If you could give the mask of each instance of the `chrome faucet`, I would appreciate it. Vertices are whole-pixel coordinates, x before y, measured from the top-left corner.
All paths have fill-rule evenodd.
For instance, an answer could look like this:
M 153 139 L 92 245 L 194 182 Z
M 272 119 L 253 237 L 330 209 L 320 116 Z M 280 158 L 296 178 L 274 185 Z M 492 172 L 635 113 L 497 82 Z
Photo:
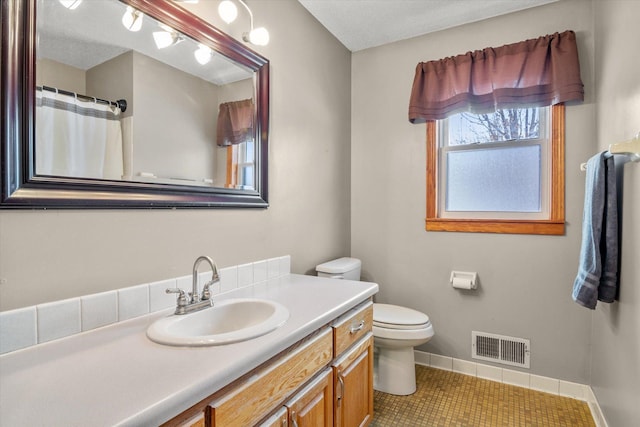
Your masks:
M 204 309 L 213 305 L 210 286 L 220 281 L 217 267 L 210 257 L 206 256 L 199 256 L 196 260 L 193 267 L 192 290 L 189 294 L 189 299 L 183 290 L 178 288 L 174 288 L 166 289 L 166 293 L 178 293 L 176 310 L 175 314 L 180 315 L 190 313 Z M 210 265 L 212 272 L 212 279 L 203 286 L 202 296 L 199 295 L 198 284 L 198 266 L 202 261 L 206 261 Z

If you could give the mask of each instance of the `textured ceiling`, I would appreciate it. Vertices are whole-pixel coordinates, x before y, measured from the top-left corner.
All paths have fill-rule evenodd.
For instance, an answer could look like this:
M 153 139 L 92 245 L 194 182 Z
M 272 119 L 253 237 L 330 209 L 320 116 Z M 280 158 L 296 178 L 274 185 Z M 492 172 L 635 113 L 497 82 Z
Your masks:
M 351 51 L 357 51 L 468 23 L 477 21 L 553 2 L 559 0 L 298 0 L 311 14 Z
M 87 70 L 130 50 L 134 50 L 180 70 L 213 83 L 220 85 L 252 77 L 252 73 L 221 55 L 214 54 L 211 61 L 204 66 L 196 62 L 193 52 L 197 49 L 197 42 L 188 38 L 176 45 L 161 50 L 155 47 L 152 33 L 161 30 L 157 22 L 148 16 L 144 16 L 141 30 L 137 32 L 129 32 L 121 23 L 125 5 L 115 0 L 96 0 L 84 1 L 76 10 L 68 10 L 55 0 L 44 0 L 38 2 L 37 18 L 38 36 L 37 52 L 38 58 L 45 58 L 57 61 L 83 70 Z

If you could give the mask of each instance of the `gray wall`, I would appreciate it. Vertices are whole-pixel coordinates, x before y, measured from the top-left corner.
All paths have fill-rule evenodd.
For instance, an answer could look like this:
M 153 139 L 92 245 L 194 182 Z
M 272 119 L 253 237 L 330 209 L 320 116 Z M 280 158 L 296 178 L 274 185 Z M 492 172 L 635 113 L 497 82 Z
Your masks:
M 36 74 L 36 85 L 44 85 L 81 94 L 86 94 L 86 80 L 85 71 L 59 62 L 44 58 L 37 59 Z
M 599 304 L 593 315 L 591 384 L 610 427 L 637 425 L 640 419 L 640 328 L 640 226 L 640 164 L 636 163 L 624 166 L 622 249 L 619 302 L 612 304 Z M 595 1 L 596 42 L 595 69 L 597 97 L 597 150 L 606 150 L 609 144 L 627 140 L 640 131 L 640 59 L 638 53 L 640 30 L 636 19 L 640 16 L 640 2 L 624 0 L 612 1 Z
M 471 360 L 471 331 L 475 330 L 531 339 L 531 373 L 582 383 L 589 383 L 591 313 L 571 300 L 571 290 L 577 267 L 581 235 L 584 176 L 578 166 L 595 152 L 595 101 L 593 67 L 593 36 L 591 3 L 580 0 L 563 1 L 355 53 L 352 62 L 352 246 L 351 255 L 362 259 L 365 276 L 381 285 L 377 301 L 395 303 L 425 311 L 430 317 L 437 334 L 430 342 L 418 349 L 442 355 Z M 586 99 L 582 104 L 568 106 L 566 112 L 566 236 L 549 236 L 425 232 L 425 125 L 413 125 L 408 122 L 408 103 L 416 63 L 537 37 L 566 29 L 576 30 Z M 448 282 L 451 270 L 478 271 L 481 286 L 475 292 L 463 292 L 452 289 Z
M 251 6 L 257 23 L 270 29 L 271 41 L 267 47 L 254 49 L 269 59 L 271 64 L 270 177 L 270 208 L 265 210 L 66 210 L 0 211 L 0 310 L 4 310 L 188 274 L 196 257 L 202 254 L 210 255 L 222 267 L 288 254 L 292 255 L 292 271 L 306 272 L 322 261 L 349 253 L 350 243 L 349 188 L 350 92 L 350 53 L 295 1 L 254 2 Z M 217 2 L 201 2 L 192 9 L 238 39 L 248 26 L 241 22 L 226 26 L 217 17 Z
M 214 179 L 216 150 L 215 135 L 218 107 L 218 87 L 198 77 L 189 74 L 149 57 L 136 52 L 133 56 L 133 79 L 135 111 L 133 118 L 133 179 L 142 172 L 150 172 L 161 178 L 173 178 L 194 179 L 201 182 L 205 178 Z

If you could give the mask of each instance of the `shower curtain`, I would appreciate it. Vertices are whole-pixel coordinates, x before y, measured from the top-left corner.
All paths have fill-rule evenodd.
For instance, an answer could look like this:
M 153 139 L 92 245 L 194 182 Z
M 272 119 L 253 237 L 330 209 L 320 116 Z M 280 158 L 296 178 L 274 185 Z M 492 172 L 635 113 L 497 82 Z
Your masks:
M 123 154 L 120 118 L 121 112 L 119 108 L 90 101 L 81 100 L 76 97 L 43 90 L 36 90 L 36 123 L 35 146 L 36 174 L 73 177 L 120 180 L 123 174 Z

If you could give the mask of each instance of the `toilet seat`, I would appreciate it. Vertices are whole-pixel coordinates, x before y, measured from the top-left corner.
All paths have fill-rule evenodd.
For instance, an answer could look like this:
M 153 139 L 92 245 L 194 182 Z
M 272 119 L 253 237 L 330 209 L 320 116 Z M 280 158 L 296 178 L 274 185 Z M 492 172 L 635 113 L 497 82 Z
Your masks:
M 390 304 L 374 303 L 373 325 L 378 328 L 382 328 L 400 330 L 418 330 L 427 328 L 431 326 L 429 318 L 426 314 L 409 308 Z

